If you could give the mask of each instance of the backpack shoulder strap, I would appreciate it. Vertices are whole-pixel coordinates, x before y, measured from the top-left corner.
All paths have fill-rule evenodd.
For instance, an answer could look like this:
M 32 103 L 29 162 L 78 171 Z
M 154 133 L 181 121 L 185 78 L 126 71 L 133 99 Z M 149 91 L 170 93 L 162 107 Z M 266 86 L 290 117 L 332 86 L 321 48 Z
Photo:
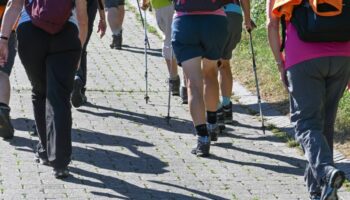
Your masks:
M 280 48 L 280 52 L 284 52 L 283 51 L 285 47 L 286 33 L 286 22 L 285 15 L 282 15 L 280 22 L 281 22 L 281 35 L 282 39 L 281 43 L 282 41 Z

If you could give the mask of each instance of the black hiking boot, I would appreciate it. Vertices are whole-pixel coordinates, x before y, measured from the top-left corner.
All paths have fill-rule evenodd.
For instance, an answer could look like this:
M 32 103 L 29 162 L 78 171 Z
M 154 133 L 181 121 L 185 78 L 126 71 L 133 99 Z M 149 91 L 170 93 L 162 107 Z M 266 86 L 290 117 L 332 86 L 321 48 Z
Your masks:
M 55 177 L 55 178 L 59 179 L 63 179 L 68 177 L 70 174 L 68 168 L 69 167 L 66 167 L 62 168 L 55 168 L 53 169 L 53 173 Z
M 345 174 L 344 172 L 337 169 L 335 169 L 329 172 L 328 172 L 325 178 L 323 187 L 322 189 L 321 200 L 338 200 L 337 190 L 341 188 L 345 180 Z
M 310 200 L 321 200 L 321 194 L 319 193 L 311 193 L 310 196 Z
M 196 155 L 200 157 L 207 157 L 209 156 L 210 146 L 210 137 L 208 136 L 198 136 L 197 142 L 197 146 L 196 147 L 192 149 L 191 153 Z
M 230 102 L 230 104 L 226 106 L 223 106 L 223 107 L 224 123 L 227 124 L 232 124 L 233 120 L 232 109 L 232 102 Z
M 48 159 L 46 158 L 45 158 L 37 152 L 35 152 L 34 156 L 34 160 L 35 162 L 40 164 L 43 165 L 49 166 L 50 164 Z
M 73 106 L 77 108 L 81 106 L 86 103 L 87 99 L 85 95 L 82 92 L 83 87 L 83 83 L 81 79 L 78 77 L 76 77 L 74 81 L 74 85 L 73 90 L 71 97 L 71 101 Z
M 221 108 L 217 110 L 217 125 L 219 126 L 220 132 L 224 130 L 225 128 L 225 124 L 224 111 L 222 107 Z M 213 138 L 212 140 L 214 141 Z
M 182 102 L 182 104 L 188 104 L 188 100 L 187 87 L 182 86 L 180 90 L 180 95 Z
M 170 89 L 173 97 L 174 96 L 179 96 L 180 84 L 180 79 L 178 75 L 175 79 L 169 79 Z
M 115 49 L 120 50 L 122 49 L 122 31 L 117 35 L 112 35 L 113 40 L 112 41 L 111 46 L 110 44 L 111 49 Z
M 219 124 L 212 124 L 208 123 L 207 125 L 207 129 L 211 139 L 211 141 L 217 141 L 218 139 L 218 137 L 220 133 L 220 129 L 218 125 Z
M 1 106 L 0 107 L 0 137 L 1 137 L 5 139 L 12 139 L 14 135 L 14 129 L 12 125 L 11 120 L 9 113 L 10 113 L 10 107 L 6 106 L 7 105 L 3 105 Z

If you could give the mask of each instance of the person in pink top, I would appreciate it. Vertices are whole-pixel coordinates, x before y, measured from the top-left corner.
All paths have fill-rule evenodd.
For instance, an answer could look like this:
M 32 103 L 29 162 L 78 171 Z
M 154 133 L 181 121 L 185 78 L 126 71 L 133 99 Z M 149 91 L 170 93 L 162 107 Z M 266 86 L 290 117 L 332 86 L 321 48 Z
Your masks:
M 339 101 L 344 93 L 350 77 L 350 42 L 305 42 L 300 39 L 293 24 L 287 22 L 286 32 L 285 49 L 284 55 L 280 50 L 281 41 L 279 35 L 279 27 L 280 19 L 272 14 L 272 9 L 276 0 L 267 0 L 267 17 L 268 37 L 272 51 L 284 85 L 290 94 L 291 114 L 291 120 L 295 128 L 295 138 L 301 144 L 308 162 L 305 173 L 305 179 L 310 195 L 310 199 L 315 200 L 320 199 L 324 200 L 337 199 L 337 191 L 342 185 L 345 178 L 345 174 L 334 166 L 333 155 L 333 145 L 334 125 Z
M 217 78 L 218 72 L 217 62 L 220 59 L 227 34 L 227 20 L 224 11 L 220 5 L 210 5 L 214 2 L 210 0 L 201 0 L 201 4 L 196 1 L 187 0 L 185 1 L 177 1 L 175 5 L 175 15 L 172 26 L 172 47 L 178 63 L 183 69 L 184 74 L 187 79 L 188 96 L 190 111 L 197 136 L 197 146 L 190 152 L 196 155 L 205 157 L 209 156 L 210 142 L 218 139 L 219 128 L 217 125 L 217 107 L 219 100 L 219 87 Z M 204 9 L 202 6 L 208 6 Z M 187 8 L 192 11 L 186 11 Z

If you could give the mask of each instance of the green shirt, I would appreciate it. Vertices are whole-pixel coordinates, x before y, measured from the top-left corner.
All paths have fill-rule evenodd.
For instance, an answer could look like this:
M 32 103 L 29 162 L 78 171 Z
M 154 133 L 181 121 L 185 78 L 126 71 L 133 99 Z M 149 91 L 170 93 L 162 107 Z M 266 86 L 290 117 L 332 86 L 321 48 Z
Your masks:
M 160 8 L 168 6 L 172 4 L 171 0 L 150 0 L 151 4 L 154 9 L 160 9 Z

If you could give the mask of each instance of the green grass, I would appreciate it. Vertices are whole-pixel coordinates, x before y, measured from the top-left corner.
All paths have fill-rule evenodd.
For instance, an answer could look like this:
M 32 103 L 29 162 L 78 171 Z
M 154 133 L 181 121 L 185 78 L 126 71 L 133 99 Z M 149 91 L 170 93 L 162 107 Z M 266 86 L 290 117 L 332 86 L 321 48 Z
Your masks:
M 259 0 L 251 0 L 251 7 L 252 17 L 257 24 L 257 28 L 252 33 L 254 50 L 256 58 L 257 71 L 262 98 L 267 101 L 278 110 L 285 114 L 289 112 L 288 102 L 289 102 L 287 93 L 284 89 L 279 77 L 279 73 L 275 64 L 267 39 L 265 7 L 265 1 Z M 249 34 L 244 31 L 242 35 L 242 40 L 235 50 L 232 62 L 232 69 L 235 80 L 238 80 L 254 93 L 255 93 L 255 84 L 249 40 Z M 335 141 L 338 143 L 350 143 L 350 93 L 346 91 L 344 96 L 341 100 L 339 106 L 338 115 L 336 121 L 336 132 Z M 297 145 L 293 142 L 288 143 L 292 146 Z M 346 149 L 342 152 L 346 154 Z

